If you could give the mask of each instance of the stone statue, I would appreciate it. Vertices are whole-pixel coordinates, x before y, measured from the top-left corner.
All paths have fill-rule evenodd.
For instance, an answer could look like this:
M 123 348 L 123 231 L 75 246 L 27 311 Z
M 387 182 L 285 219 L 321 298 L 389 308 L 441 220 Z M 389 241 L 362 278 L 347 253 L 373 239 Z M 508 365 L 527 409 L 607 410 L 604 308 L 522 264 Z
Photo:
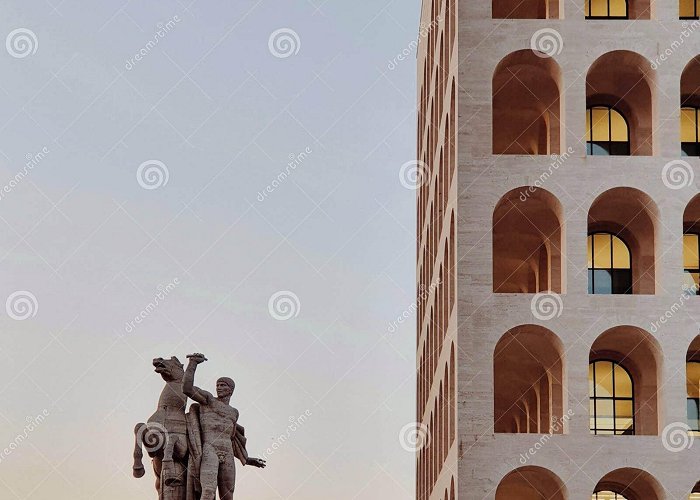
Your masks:
M 199 467 L 199 479 L 201 486 L 201 500 L 215 500 L 217 489 L 221 500 L 232 500 L 235 486 L 235 458 L 239 459 L 243 465 L 251 465 L 257 467 L 265 467 L 265 460 L 248 457 L 245 446 L 244 429 L 238 423 L 239 411 L 230 406 L 229 402 L 235 388 L 235 382 L 227 377 L 218 378 L 216 386 L 216 396 L 193 385 L 196 366 L 207 360 L 202 354 L 196 353 L 188 356 L 189 362 L 183 380 L 183 392 L 200 405 L 198 409 L 201 434 L 201 457 Z M 197 470 L 196 465 L 193 470 Z
M 194 386 L 194 376 L 197 365 L 207 360 L 201 353 L 189 355 L 189 362 L 186 372 L 176 356 L 168 360 L 158 358 L 153 360 L 155 371 L 160 374 L 166 383 L 159 400 L 157 411 L 151 416 L 146 424 L 140 423 L 135 426 L 136 443 L 134 453 L 133 475 L 140 479 L 145 473 L 142 461 L 142 446 L 146 449 L 153 462 L 158 500 L 216 500 L 217 487 L 220 500 L 232 500 L 235 486 L 235 457 L 244 465 L 266 467 L 265 460 L 248 457 L 243 427 L 238 424 L 238 410 L 228 405 L 236 383 L 224 376 L 217 381 L 216 398 L 210 393 Z M 188 396 L 194 401 L 189 411 L 184 413 Z
M 184 373 L 183 364 L 174 356 L 169 359 L 157 358 L 152 361 L 156 373 L 160 374 L 166 384 L 160 395 L 156 412 L 149 418 L 147 424 L 141 423 L 137 424 L 134 430 L 136 439 L 134 454 L 133 475 L 138 478 L 143 477 L 145 472 L 142 462 L 142 446 L 145 446 L 148 454 L 152 459 L 156 480 L 155 484 L 159 500 L 184 500 L 186 494 L 187 440 L 187 422 L 185 412 L 187 397 L 183 392 L 182 386 Z

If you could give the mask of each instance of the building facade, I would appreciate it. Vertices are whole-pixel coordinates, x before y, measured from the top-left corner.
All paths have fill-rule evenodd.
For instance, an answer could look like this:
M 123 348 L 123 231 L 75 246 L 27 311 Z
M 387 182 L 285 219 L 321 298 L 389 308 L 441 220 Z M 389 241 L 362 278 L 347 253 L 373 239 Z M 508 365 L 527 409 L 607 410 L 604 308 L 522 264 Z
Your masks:
M 483 499 L 654 500 L 700 498 L 700 446 L 698 418 L 700 397 L 700 121 L 700 4 L 695 0 L 492 0 L 486 3 L 457 0 L 423 0 L 418 58 L 418 110 L 417 271 L 418 293 L 417 358 L 417 419 L 423 440 L 417 455 L 416 497 L 420 500 Z

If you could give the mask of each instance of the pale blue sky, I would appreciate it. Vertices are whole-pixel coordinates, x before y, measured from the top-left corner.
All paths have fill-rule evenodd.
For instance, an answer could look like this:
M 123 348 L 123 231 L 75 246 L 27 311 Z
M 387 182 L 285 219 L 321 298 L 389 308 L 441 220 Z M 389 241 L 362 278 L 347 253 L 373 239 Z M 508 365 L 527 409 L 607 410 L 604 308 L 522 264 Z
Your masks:
M 238 499 L 413 498 L 414 457 L 399 442 L 400 429 L 415 420 L 415 316 L 389 335 L 389 324 L 414 301 L 414 192 L 398 182 L 401 166 L 415 157 L 415 54 L 390 71 L 388 63 L 417 37 L 419 0 L 173 1 L 144 2 L 56 0 L 1 1 L 0 31 L 3 39 L 19 28 L 30 30 L 29 46 L 0 47 L 0 274 L 0 302 L 18 291 L 35 300 L 29 314 L 0 308 L 0 398 L 0 499 L 114 500 L 155 498 L 151 471 L 140 481 L 131 477 L 132 428 L 152 414 L 163 381 L 151 370 L 152 357 L 204 352 L 210 361 L 201 366 L 196 384 L 211 390 L 218 375 L 232 376 L 238 384 L 231 404 L 239 408 L 252 455 L 261 455 L 281 434 L 286 436 L 290 417 L 311 415 L 270 458 L 267 470 L 239 469 Z M 298 314 L 287 321 L 273 318 L 267 305 L 271 295 L 290 290 L 299 300 Z M 136 179 L 139 166 L 150 159 L 160 161 L 168 173 L 167 184 L 145 190 Z M 282 58 L 272 55 L 267 41 L 281 27 L 298 34 L 298 53 Z M 286 169 L 289 157 L 307 151 L 306 157 L 261 203 L 257 195 Z M 126 327 L 169 282 L 173 289 L 134 327 Z M 27 433 L 27 418 L 43 414 L 46 418 Z M 157 25 L 175 19 L 162 38 Z M 27 154 L 41 159 L 29 169 Z M 28 437 L 4 452 L 24 432 Z M 141 61 L 126 62 L 142 51 Z

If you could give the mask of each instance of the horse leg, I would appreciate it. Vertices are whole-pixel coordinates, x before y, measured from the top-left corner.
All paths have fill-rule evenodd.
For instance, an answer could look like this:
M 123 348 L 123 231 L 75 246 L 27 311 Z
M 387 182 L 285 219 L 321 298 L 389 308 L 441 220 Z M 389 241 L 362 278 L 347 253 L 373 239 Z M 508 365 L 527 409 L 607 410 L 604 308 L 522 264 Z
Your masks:
M 139 423 L 134 427 L 135 441 L 135 446 L 133 456 L 134 461 L 133 466 L 133 476 L 137 478 L 144 477 L 145 471 L 142 461 L 143 455 L 142 448 L 143 434 L 146 430 L 146 425 L 143 423 Z

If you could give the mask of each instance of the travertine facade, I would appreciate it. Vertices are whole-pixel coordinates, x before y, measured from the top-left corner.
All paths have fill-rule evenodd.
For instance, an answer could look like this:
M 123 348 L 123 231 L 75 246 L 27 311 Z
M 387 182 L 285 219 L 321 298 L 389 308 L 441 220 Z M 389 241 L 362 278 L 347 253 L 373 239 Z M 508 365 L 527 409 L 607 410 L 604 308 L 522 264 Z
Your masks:
M 423 0 L 418 67 L 419 108 L 418 155 L 426 174 L 418 195 L 418 259 L 419 309 L 417 355 L 418 386 L 417 417 L 431 437 L 417 455 L 417 499 L 557 499 L 590 500 L 594 492 L 613 491 L 629 499 L 687 499 L 700 479 L 700 445 L 688 433 L 686 362 L 699 360 L 700 297 L 684 295 L 683 237 L 700 219 L 700 158 L 681 157 L 680 130 L 681 105 L 700 106 L 700 22 L 679 19 L 679 1 L 628 2 L 628 20 L 586 19 L 584 0 L 554 2 Z M 634 384 L 634 435 L 592 435 L 590 422 L 589 363 L 608 359 L 626 368 Z M 587 237 L 598 232 L 616 234 L 629 245 L 631 294 L 589 294 Z M 587 154 L 587 109 L 598 106 L 614 108 L 627 119 L 629 155 L 607 156 Z

